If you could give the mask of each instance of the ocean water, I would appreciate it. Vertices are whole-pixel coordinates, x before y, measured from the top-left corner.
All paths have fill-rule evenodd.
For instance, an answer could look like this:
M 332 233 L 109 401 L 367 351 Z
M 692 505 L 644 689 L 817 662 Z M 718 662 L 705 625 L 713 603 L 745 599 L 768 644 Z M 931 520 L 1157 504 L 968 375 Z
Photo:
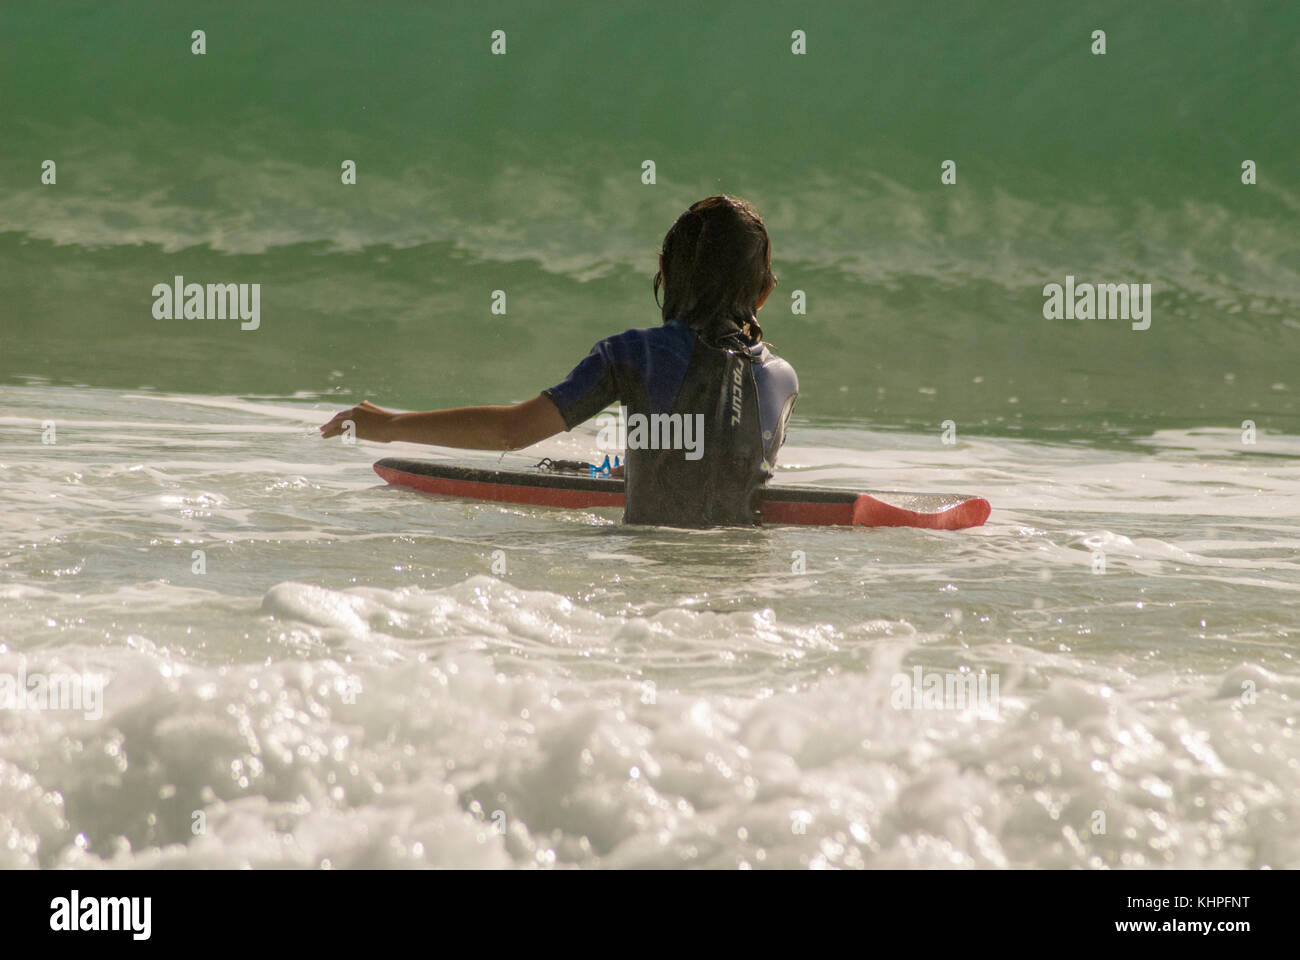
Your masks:
M 125 10 L 97 4 L 4 5 L 0 23 L 0 867 L 1300 867 L 1300 376 L 1299 9 L 1290 3 L 998 4 L 658 4 L 640 11 L 600 5 L 231 4 L 212 9 L 142 1 Z M 524 400 L 561 379 L 599 337 L 658 321 L 649 286 L 662 233 L 688 203 L 719 190 L 748 197 L 767 218 L 780 284 L 760 316 L 770 341 L 799 371 L 802 392 L 780 464 L 780 482 L 980 494 L 994 505 L 985 527 L 957 532 L 770 527 L 755 531 L 624 528 L 612 511 L 555 511 L 433 498 L 382 486 L 369 464 L 396 455 L 515 465 L 596 453 L 593 424 L 512 455 L 320 440 L 315 426 L 362 398 L 403 410 Z M 1151 283 L 1151 323 L 1043 317 L 1044 283 Z M 154 285 L 186 281 L 260 284 L 260 323 L 154 317 Z M 981 679 L 995 693 L 976 705 L 898 700 L 915 675 Z M 75 710 L 4 704 L 6 680 L 84 683 Z M 1089 54 L 1092 30 L 1106 30 L 1107 54 Z M 807 55 L 791 55 L 793 29 L 807 31 Z M 942 161 L 957 163 L 957 184 L 939 184 Z M 494 29 L 506 30 L 507 54 L 489 53 Z M 343 160 L 356 161 L 356 185 L 339 183 Z

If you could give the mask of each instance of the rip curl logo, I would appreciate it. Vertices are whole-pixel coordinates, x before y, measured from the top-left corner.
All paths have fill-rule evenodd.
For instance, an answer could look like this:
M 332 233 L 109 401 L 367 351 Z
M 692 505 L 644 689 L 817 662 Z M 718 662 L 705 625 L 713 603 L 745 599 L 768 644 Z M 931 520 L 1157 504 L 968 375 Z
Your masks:
M 625 414 L 625 408 L 620 406 L 618 415 L 602 414 L 597 418 L 598 427 L 597 448 L 603 453 L 613 453 L 620 450 L 644 449 L 661 450 L 683 450 L 685 460 L 696 461 L 703 457 L 704 414 Z
M 212 320 L 241 319 L 241 330 L 250 331 L 260 327 L 260 283 L 185 283 L 183 276 L 176 275 L 172 284 L 162 283 L 156 284 L 151 291 L 155 299 L 152 310 L 153 317 L 158 320 L 187 319 Z
M 130 932 L 134 940 L 148 940 L 151 935 L 151 897 L 81 897 L 78 890 L 73 889 L 68 897 L 58 897 L 51 900 L 50 930 L 58 932 Z
M 743 369 L 739 364 L 733 367 L 731 399 L 731 426 L 736 427 L 741 423 L 743 407 Z

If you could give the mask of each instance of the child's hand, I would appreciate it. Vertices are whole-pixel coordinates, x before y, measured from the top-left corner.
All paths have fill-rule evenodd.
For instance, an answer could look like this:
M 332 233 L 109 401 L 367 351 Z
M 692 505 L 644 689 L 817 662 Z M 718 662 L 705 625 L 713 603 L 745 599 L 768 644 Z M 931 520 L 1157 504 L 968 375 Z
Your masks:
M 394 414 L 365 401 L 359 405 L 339 413 L 319 428 L 323 439 L 341 435 L 344 431 L 344 425 L 351 421 L 354 438 L 382 442 L 391 442 L 390 430 Z

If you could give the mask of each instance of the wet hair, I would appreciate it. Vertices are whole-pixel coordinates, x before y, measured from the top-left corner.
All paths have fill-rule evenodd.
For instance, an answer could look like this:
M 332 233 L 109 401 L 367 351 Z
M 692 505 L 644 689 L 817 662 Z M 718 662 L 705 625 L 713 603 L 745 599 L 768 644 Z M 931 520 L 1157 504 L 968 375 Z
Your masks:
M 664 321 L 676 318 L 686 323 L 711 342 L 738 334 L 750 344 L 759 342 L 763 336 L 754 314 L 761 298 L 775 287 L 777 280 L 771 269 L 771 243 L 766 229 L 755 207 L 742 199 L 719 195 L 700 200 L 679 217 L 664 237 L 661 266 L 653 281 L 656 304 L 663 289 L 661 310 Z

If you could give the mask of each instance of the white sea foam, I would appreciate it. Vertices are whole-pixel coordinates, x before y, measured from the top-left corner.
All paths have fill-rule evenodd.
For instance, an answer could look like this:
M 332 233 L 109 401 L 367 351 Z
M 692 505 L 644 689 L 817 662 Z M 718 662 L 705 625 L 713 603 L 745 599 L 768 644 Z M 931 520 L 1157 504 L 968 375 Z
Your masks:
M 103 675 L 103 716 L 50 708 L 0 711 L 0 866 L 157 866 L 1299 866 L 1300 771 L 1294 721 L 1300 684 L 1294 662 L 1300 475 L 1283 457 L 1258 462 L 1215 431 L 1164 432 L 1140 447 L 1107 450 L 977 438 L 937 456 L 933 438 L 845 429 L 801 430 L 782 479 L 863 487 L 980 492 L 994 503 L 989 526 L 969 531 L 775 529 L 691 532 L 622 529 L 607 514 L 446 501 L 382 487 L 368 465 L 376 455 L 416 455 L 416 447 L 324 444 L 302 426 L 320 421 L 325 406 L 299 401 L 175 398 L 37 387 L 7 391 L 9 421 L 111 419 L 114 442 L 90 434 L 53 447 L 6 441 L 0 473 L 0 675 Z M 890 680 L 917 667 L 941 674 L 998 676 L 998 710 L 894 709 Z M 586 455 L 592 438 L 580 429 L 538 449 L 535 457 Z M 1272 434 L 1270 453 L 1296 450 L 1296 439 Z M 796 550 L 808 572 L 790 572 Z

